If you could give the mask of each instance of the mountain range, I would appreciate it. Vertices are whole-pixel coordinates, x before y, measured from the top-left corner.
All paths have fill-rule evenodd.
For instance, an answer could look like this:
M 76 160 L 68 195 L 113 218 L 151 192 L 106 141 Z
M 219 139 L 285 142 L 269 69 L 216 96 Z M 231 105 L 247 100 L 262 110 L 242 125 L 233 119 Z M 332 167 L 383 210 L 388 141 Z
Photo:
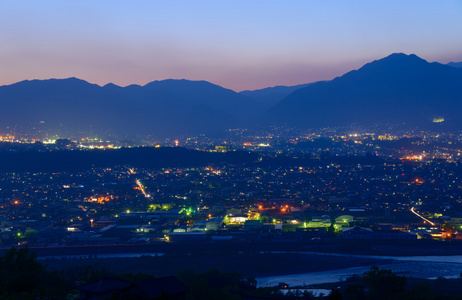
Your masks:
M 431 123 L 432 119 L 438 117 L 456 123 L 462 121 L 462 70 L 456 62 L 448 64 L 430 63 L 414 55 L 397 53 L 369 63 L 332 80 L 304 84 L 290 87 L 280 86 L 252 91 L 235 92 L 205 81 L 173 80 L 154 81 L 143 86 L 133 85 L 122 87 L 112 84 L 100 86 L 76 78 L 22 81 L 11 85 L 0 86 L 0 134 L 5 127 L 44 128 L 70 136 L 81 136 L 90 132 L 121 137 L 137 135 L 161 138 L 203 133 L 217 133 L 229 128 L 255 125 L 286 124 L 303 128 L 357 123 L 370 124 L 379 122 L 417 124 Z
M 330 81 L 321 82 L 296 90 L 267 111 L 264 116 L 265 121 L 277 124 L 286 123 L 292 126 L 303 127 L 312 127 L 344 125 L 354 123 L 367 124 L 382 123 L 405 123 L 411 125 L 424 125 L 432 122 L 433 118 L 443 118 L 447 121 L 460 123 L 462 119 L 462 69 L 436 63 L 430 63 L 414 55 L 395 53 L 385 58 L 368 63 L 359 69 L 351 71 Z
M 75 135 L 91 132 L 103 135 L 113 134 L 119 136 L 132 135 L 162 137 L 220 131 L 239 124 L 255 116 L 258 106 L 255 101 L 228 89 L 203 81 L 174 80 L 154 81 L 144 86 L 132 85 L 123 88 L 110 83 L 102 87 L 76 78 L 23 81 L 12 85 L 0 87 L 0 127 L 10 126 L 36 126 L 41 123 L 48 129 L 53 129 Z

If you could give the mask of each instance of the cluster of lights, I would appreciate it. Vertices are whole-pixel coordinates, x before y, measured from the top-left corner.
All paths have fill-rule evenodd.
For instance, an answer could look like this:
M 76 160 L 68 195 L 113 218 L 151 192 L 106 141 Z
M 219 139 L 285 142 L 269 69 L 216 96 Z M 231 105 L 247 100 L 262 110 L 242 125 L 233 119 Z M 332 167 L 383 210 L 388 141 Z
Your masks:
M 214 174 L 218 175 L 221 174 L 221 170 L 215 169 L 214 169 L 211 167 L 206 167 L 205 170 L 207 170 Z
M 99 204 L 103 204 L 112 200 L 114 198 L 111 196 L 100 196 L 96 197 L 93 197 L 87 200 L 89 202 L 97 202 Z
M 179 213 L 183 212 L 188 216 L 190 216 L 193 212 L 194 214 L 194 210 L 191 208 L 186 208 L 188 209 L 184 209 Z
M 422 154 L 418 155 L 407 156 L 399 159 L 403 160 L 420 161 L 426 156 Z
M 80 148 L 93 149 L 119 149 L 122 147 L 118 146 L 114 146 L 113 144 L 107 145 L 84 145 L 80 144 L 79 146 Z
M 5 136 L 0 136 L 0 141 L 3 142 L 14 142 L 15 140 L 15 136 L 12 136 L 9 135 Z

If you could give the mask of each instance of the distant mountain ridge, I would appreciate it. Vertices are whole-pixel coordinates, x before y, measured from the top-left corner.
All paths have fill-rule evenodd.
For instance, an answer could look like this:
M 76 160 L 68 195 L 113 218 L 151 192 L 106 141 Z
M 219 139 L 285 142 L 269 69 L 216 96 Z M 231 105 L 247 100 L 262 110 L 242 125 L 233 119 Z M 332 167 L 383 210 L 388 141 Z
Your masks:
M 0 86 L 0 127 L 13 126 L 17 124 L 21 126 L 33 126 L 42 122 L 49 128 L 54 128 L 63 132 L 69 131 L 71 135 L 90 131 L 101 134 L 131 135 L 152 136 L 161 138 L 186 134 L 209 133 L 235 126 L 257 114 L 258 106 L 255 101 L 228 89 L 203 81 L 173 80 L 154 81 L 143 86 L 133 85 L 122 87 L 112 84 L 108 84 L 102 87 L 76 78 L 58 79 L 23 81 L 7 86 Z
M 351 71 L 330 81 L 323 81 L 294 86 L 279 86 L 253 91 L 236 92 L 205 81 L 176 80 L 172 79 L 151 82 L 143 86 L 133 85 L 122 87 L 112 84 L 101 86 L 76 78 L 22 81 L 11 85 L 0 86 L 0 134 L 4 128 L 36 128 L 33 130 L 58 132 L 61 137 L 86 136 L 90 133 L 100 136 L 165 138 L 204 133 L 217 133 L 230 128 L 247 127 L 255 125 L 286 124 L 303 128 L 344 125 L 355 123 L 371 124 L 382 123 L 428 124 L 436 117 L 462 125 L 462 68 L 436 63 L 430 63 L 412 54 L 396 53 L 366 64 L 357 70 Z
M 334 126 L 355 123 L 367 124 L 392 122 L 396 123 L 419 124 L 430 123 L 435 116 L 458 122 L 462 121 L 462 69 L 455 68 L 437 63 L 430 63 L 412 54 L 395 53 L 385 58 L 368 63 L 359 69 L 351 71 L 330 81 L 317 83 L 295 91 L 270 109 L 264 116 L 264 122 L 276 124 L 285 123 L 293 126 L 308 127 Z

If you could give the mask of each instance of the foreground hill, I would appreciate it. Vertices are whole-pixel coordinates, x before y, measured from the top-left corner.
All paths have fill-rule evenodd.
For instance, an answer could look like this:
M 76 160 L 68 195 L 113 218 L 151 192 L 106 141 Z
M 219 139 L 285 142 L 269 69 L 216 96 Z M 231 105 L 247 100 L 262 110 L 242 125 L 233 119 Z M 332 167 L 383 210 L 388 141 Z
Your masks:
M 150 147 L 139 147 L 137 148 L 123 148 L 115 150 L 57 151 L 38 152 L 34 151 L 12 152 L 4 152 L 0 157 L 0 171 L 5 172 L 54 172 L 87 170 L 93 168 L 105 168 L 117 166 L 126 166 L 144 168 L 194 167 L 198 167 L 210 165 L 251 163 L 257 160 L 257 154 L 243 151 L 235 151 L 223 153 L 200 151 L 177 147 L 154 148 Z
M 331 81 L 319 82 L 295 91 L 269 110 L 264 117 L 265 122 L 278 124 L 283 123 L 303 127 L 314 127 L 351 124 L 356 122 L 365 124 L 382 123 L 430 124 L 434 118 L 443 118 L 447 121 L 459 123 L 462 119 L 462 69 L 436 63 L 430 63 L 414 55 L 407 55 L 399 53 L 367 64 L 358 70 L 351 71 Z
M 204 81 L 173 80 L 155 81 L 144 86 L 132 85 L 124 88 L 111 84 L 101 87 L 76 78 L 60 79 L 24 81 L 12 85 L 0 87 L 0 129 L 7 126 L 34 127 L 38 124 L 45 124 L 46 128 L 61 132 L 68 136 L 76 135 L 80 132 L 92 132 L 100 134 L 115 134 L 121 136 L 128 134 L 150 135 L 156 137 L 177 136 L 183 134 L 207 133 L 235 126 L 245 119 L 252 117 L 256 112 L 257 106 L 255 101 L 232 91 Z

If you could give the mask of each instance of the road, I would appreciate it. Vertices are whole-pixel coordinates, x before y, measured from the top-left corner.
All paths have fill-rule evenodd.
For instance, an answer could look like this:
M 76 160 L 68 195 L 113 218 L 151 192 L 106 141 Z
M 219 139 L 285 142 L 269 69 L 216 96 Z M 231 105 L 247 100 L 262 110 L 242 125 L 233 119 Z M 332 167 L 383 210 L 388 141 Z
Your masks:
M 432 222 L 416 212 L 413 206 L 410 210 L 410 211 L 425 221 L 434 226 L 436 224 Z

